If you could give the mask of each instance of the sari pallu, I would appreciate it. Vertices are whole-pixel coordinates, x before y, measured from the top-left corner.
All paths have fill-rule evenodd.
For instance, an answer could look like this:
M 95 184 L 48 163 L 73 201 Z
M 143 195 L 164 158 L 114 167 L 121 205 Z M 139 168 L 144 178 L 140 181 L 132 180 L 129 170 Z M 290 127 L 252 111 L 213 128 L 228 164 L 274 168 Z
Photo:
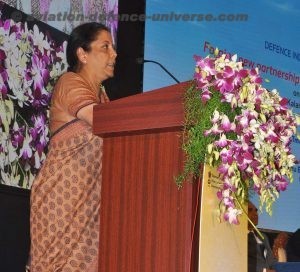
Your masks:
M 97 272 L 98 259 L 99 231 L 100 227 L 99 220 L 101 181 L 101 175 L 102 139 L 92 134 L 92 128 L 83 121 L 77 120 L 67 124 L 51 138 L 47 157 L 40 171 L 33 184 L 31 192 L 31 214 L 30 218 L 31 230 L 31 257 L 30 272 L 80 272 L 84 271 Z

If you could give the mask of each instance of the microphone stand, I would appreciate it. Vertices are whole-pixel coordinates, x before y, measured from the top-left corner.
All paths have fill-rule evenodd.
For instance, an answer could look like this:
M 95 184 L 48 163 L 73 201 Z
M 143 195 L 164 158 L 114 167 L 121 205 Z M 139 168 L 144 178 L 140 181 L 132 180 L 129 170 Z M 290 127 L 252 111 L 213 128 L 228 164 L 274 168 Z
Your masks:
M 143 59 L 144 60 L 138 59 L 138 62 L 141 63 L 153 63 L 158 65 L 172 78 L 178 83 L 180 83 L 180 81 L 173 75 L 160 63 L 156 61 Z

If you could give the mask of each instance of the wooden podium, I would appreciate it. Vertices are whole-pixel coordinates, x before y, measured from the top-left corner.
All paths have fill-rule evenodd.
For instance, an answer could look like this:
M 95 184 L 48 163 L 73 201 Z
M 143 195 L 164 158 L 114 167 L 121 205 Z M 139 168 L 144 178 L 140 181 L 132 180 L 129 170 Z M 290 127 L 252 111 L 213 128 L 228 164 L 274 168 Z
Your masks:
M 96 106 L 94 110 L 94 133 L 104 138 L 102 165 L 103 169 L 102 192 L 100 218 L 99 272 L 179 272 L 198 271 L 199 223 L 199 210 L 200 183 L 186 183 L 183 188 L 179 189 L 174 180 L 183 168 L 184 155 L 181 148 L 183 117 L 183 93 L 187 83 L 182 83 L 149 92 L 120 99 L 109 103 Z

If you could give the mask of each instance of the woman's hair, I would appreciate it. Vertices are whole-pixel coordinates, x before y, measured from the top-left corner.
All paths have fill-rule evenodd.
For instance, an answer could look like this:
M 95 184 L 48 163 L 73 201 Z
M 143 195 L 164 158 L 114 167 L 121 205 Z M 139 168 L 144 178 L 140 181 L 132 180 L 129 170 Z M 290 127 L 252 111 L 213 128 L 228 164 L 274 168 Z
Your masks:
M 86 51 L 90 51 L 90 44 L 94 41 L 96 40 L 97 36 L 100 32 L 104 30 L 109 32 L 109 29 L 104 25 L 99 23 L 93 22 L 89 22 L 91 23 L 85 23 L 80 25 L 73 29 L 68 39 L 66 52 L 67 62 L 69 66 L 68 71 L 76 72 L 78 70 L 79 66 L 79 62 L 77 54 L 77 49 L 81 47 L 82 48 Z

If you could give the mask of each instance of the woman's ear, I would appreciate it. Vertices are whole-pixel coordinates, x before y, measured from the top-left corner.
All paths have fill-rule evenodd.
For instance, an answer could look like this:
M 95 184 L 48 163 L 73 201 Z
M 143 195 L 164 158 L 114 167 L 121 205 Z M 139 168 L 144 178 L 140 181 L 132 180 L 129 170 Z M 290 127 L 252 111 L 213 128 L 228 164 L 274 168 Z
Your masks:
M 86 64 L 87 62 L 87 55 L 83 48 L 81 47 L 79 47 L 76 52 L 77 54 L 78 59 L 81 63 Z

